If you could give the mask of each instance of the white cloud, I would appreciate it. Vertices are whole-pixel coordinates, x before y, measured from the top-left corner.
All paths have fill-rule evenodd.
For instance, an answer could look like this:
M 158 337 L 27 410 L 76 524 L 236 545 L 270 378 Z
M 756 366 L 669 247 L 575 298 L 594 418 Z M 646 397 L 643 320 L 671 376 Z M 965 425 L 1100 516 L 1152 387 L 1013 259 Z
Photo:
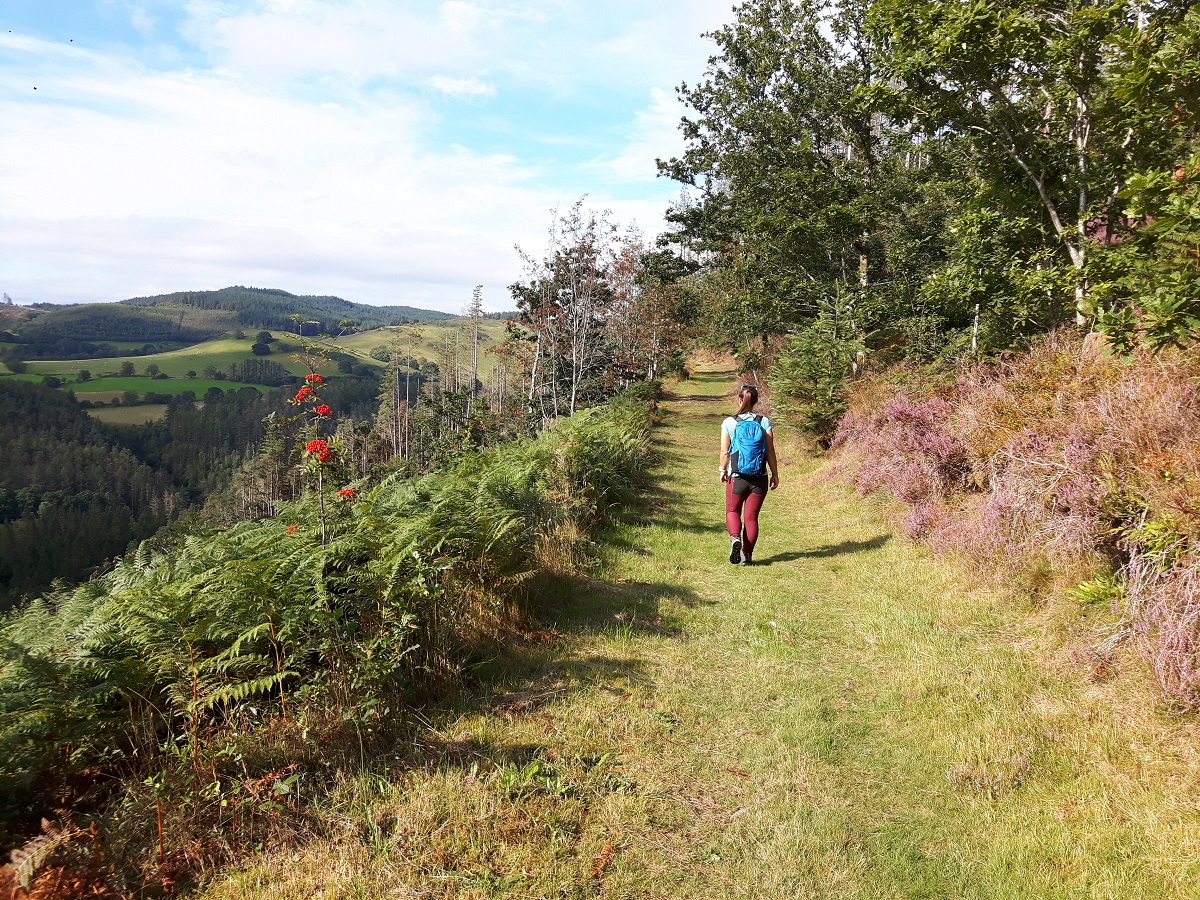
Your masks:
M 468 3 L 454 2 L 443 5 L 452 8 L 447 16 L 425 15 L 407 5 L 380 0 L 360 0 L 353 3 L 296 1 L 285 3 L 278 2 L 252 12 L 240 12 L 214 0 L 193 0 L 187 6 L 188 19 L 183 32 L 225 69 L 258 78 L 292 78 L 325 73 L 357 81 L 444 69 L 449 62 L 469 66 L 484 53 L 473 37 L 473 24 L 481 16 L 466 12 L 476 8 Z
M 624 147 L 615 157 L 604 163 L 618 179 L 629 181 L 651 181 L 657 178 L 656 159 L 667 159 L 682 152 L 683 142 L 677 125 L 686 111 L 675 95 L 660 88 L 651 90 L 651 102 L 649 106 L 637 111 Z
M 133 8 L 131 11 L 130 21 L 135 30 L 145 37 L 149 38 L 153 37 L 157 20 L 152 16 L 143 8 L 139 6 Z
M 475 77 L 458 78 L 442 75 L 434 75 L 428 79 L 428 84 L 437 91 L 453 96 L 489 96 L 497 93 L 494 85 L 486 83 Z
M 114 299 L 148 291 L 177 289 L 179 280 L 194 274 L 193 287 L 249 282 L 326 293 L 332 280 L 355 290 L 354 299 L 398 303 L 409 282 L 423 301 L 438 303 L 437 284 L 446 292 L 490 278 L 507 285 L 517 272 L 510 244 L 521 236 L 523 218 L 536 234 L 547 199 L 526 185 L 537 173 L 510 156 L 474 154 L 460 147 L 446 154 L 423 151 L 420 136 L 428 112 L 418 101 L 385 94 L 351 104 L 307 103 L 256 88 L 230 75 L 194 73 L 162 75 L 130 67 L 95 78 L 101 66 L 86 65 L 71 74 L 39 79 L 48 102 L 0 101 L 0 142 L 8 149 L 0 167 L 0 193 L 6 198 L 0 228 L 0 273 L 28 273 L 4 289 L 40 300 L 39 277 L 49 291 L 67 286 L 52 275 L 77 269 L 85 275 L 68 296 Z
M 697 6 L 666 0 L 650 16 L 632 0 L 612 0 L 603 7 L 566 0 L 538 0 L 521 7 L 461 0 L 418 4 L 382 0 L 252 0 L 251 4 L 190 0 L 183 30 L 212 66 L 157 70 L 131 59 L 14 35 L 0 36 L 0 288 L 21 300 L 92 300 L 241 283 L 383 303 L 409 303 L 457 311 L 480 281 L 492 308 L 509 306 L 503 288 L 521 274 L 513 243 L 540 250 L 551 210 L 590 192 L 589 202 L 654 231 L 673 187 L 654 180 L 654 157 L 676 153 L 679 110 L 669 88 L 681 77 L 696 78 L 708 48 L 679 34 Z M 627 114 L 627 124 L 589 132 L 563 117 L 538 123 L 508 119 L 526 91 L 536 107 L 555 91 L 572 95 L 569 112 L 587 118 L 594 98 L 611 107 L 626 94 L 645 106 Z M 614 149 L 596 154 L 596 133 L 613 135 Z M 167 29 L 147 18 L 159 41 Z
M 470 31 L 477 27 L 484 18 L 484 10 L 475 4 L 458 0 L 447 0 L 441 4 L 439 12 L 441 21 L 455 31 Z

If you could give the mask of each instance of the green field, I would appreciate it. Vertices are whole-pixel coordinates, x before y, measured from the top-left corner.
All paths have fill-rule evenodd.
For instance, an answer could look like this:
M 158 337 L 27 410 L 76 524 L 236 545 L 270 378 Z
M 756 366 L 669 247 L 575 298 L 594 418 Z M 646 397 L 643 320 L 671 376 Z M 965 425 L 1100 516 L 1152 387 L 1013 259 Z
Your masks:
M 470 365 L 470 348 L 465 320 L 458 318 L 444 322 L 383 328 L 344 336 L 329 344 L 330 348 L 352 353 L 367 363 L 381 366 L 385 364 L 368 356 L 372 349 L 380 346 L 389 347 L 396 332 L 400 332 L 407 355 L 440 363 L 444 354 L 438 344 L 447 339 L 452 348 L 455 330 L 461 329 L 459 347 L 460 363 L 464 368 Z M 479 364 L 481 378 L 492 371 L 495 356 L 484 351 L 499 344 L 504 338 L 505 323 L 497 320 L 482 320 L 481 325 L 481 342 Z
M 74 360 L 37 360 L 28 362 L 26 380 L 36 380 L 45 375 L 54 375 L 70 383 L 83 368 L 91 372 L 93 379 L 84 386 L 72 385 L 71 390 L 90 393 L 100 390 L 158 390 L 166 394 L 194 388 L 182 387 L 172 390 L 162 387 L 94 388 L 96 381 L 110 382 L 124 361 L 131 361 L 140 374 L 152 362 L 173 379 L 185 377 L 188 370 L 200 374 L 208 365 L 227 371 L 233 363 L 253 357 L 254 332 L 241 339 L 225 336 L 168 352 L 138 356 Z M 390 346 L 396 331 L 402 334 L 406 355 L 441 363 L 444 353 L 442 342 L 453 348 L 454 332 L 461 328 L 459 351 L 462 367 L 469 365 L 469 346 L 462 318 L 437 323 L 377 329 L 318 342 L 329 350 L 349 353 L 362 363 L 382 368 L 384 363 L 369 356 L 373 348 Z M 283 365 L 291 374 L 304 375 L 310 370 L 298 357 L 299 341 L 295 336 L 273 331 L 278 340 L 267 359 Z M 484 319 L 481 330 L 486 339 L 481 343 L 480 372 L 482 378 L 491 372 L 494 356 L 481 351 L 503 340 L 504 322 Z M 326 375 L 336 374 L 336 365 L 323 365 L 317 370 Z M 190 379 L 189 384 L 200 384 L 202 379 Z M 155 381 L 154 385 L 167 385 L 168 381 Z M 217 382 L 218 387 L 228 382 Z
M 184 377 L 188 371 L 202 373 L 204 368 L 211 365 L 226 371 L 233 363 L 255 357 L 250 348 L 254 342 L 252 335 L 241 340 L 230 337 L 223 337 L 167 352 L 142 356 L 79 360 L 31 361 L 27 363 L 29 373 L 40 375 L 55 375 L 61 378 L 74 378 L 79 370 L 86 369 L 96 376 L 117 373 L 123 361 L 132 362 L 137 372 L 144 372 L 147 365 L 154 363 L 163 372 L 173 377 Z M 274 352 L 266 358 L 281 364 L 292 374 L 303 375 L 309 370 L 289 352 Z M 333 367 L 324 367 L 322 371 L 333 372 Z M 297 349 L 299 345 L 288 343 Z
M 161 419 L 165 414 L 167 406 L 163 404 L 146 405 L 119 407 L 107 407 L 87 410 L 88 414 L 94 418 L 107 424 L 118 425 L 136 425 Z
M 187 391 L 193 391 L 198 398 L 213 387 L 226 391 L 248 388 L 263 391 L 263 386 L 245 384 L 223 380 L 197 378 L 193 379 L 185 378 L 154 379 L 142 376 L 122 377 L 113 377 L 93 378 L 89 382 L 65 384 L 62 389 L 74 391 L 77 396 L 84 399 L 96 399 L 93 394 L 115 393 L 119 396 L 121 392 L 133 390 L 140 394 L 154 392 L 176 396 Z

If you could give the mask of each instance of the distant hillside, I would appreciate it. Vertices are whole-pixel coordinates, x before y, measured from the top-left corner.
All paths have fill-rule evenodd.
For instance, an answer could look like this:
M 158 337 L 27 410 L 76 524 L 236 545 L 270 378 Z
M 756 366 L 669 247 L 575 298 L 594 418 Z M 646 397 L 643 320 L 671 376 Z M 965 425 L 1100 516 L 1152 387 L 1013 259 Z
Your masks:
M 184 313 L 184 322 L 189 311 L 209 313 L 210 319 L 225 319 L 228 327 L 258 328 L 284 330 L 294 329 L 293 316 L 299 315 L 305 318 L 305 334 L 338 333 L 340 322 L 348 320 L 360 329 L 417 322 L 430 322 L 453 318 L 450 314 L 404 306 L 389 306 L 383 307 L 351 302 L 334 296 L 304 296 L 277 289 L 250 288 L 236 286 L 214 291 L 184 292 L 126 300 L 121 304 L 163 311 L 178 310 Z
M 0 341 L 15 345 L 6 350 L 7 356 L 30 359 L 110 358 L 129 351 L 132 345 L 195 343 L 237 329 L 265 329 L 295 333 L 294 315 L 304 318 L 303 334 L 339 333 L 341 321 L 350 321 L 359 330 L 391 325 L 440 321 L 453 318 L 450 314 L 404 306 L 375 307 L 330 296 L 301 296 L 275 289 L 230 287 L 215 291 L 181 292 L 109 303 L 62 306 L 40 305 L 34 308 L 3 307 L 11 313 L 0 320 Z M 147 346 L 145 352 L 172 349 Z
M 12 324 L 8 327 L 21 343 L 52 344 L 65 341 L 88 342 L 118 341 L 122 342 L 197 341 L 212 335 L 210 330 L 184 321 L 177 311 L 166 308 L 151 310 L 132 308 L 112 303 L 68 306 L 39 310 L 37 315 Z
M 10 327 L 12 323 L 24 319 L 30 318 L 37 315 L 40 311 L 34 308 L 13 304 L 0 303 L 0 327 Z

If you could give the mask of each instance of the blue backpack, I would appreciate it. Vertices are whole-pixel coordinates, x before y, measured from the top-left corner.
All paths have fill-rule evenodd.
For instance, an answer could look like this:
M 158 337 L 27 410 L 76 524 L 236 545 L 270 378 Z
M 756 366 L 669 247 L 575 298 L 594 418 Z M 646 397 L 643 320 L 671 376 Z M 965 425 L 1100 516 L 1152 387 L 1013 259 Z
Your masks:
M 766 444 L 766 433 L 762 426 L 763 416 L 755 415 L 747 419 L 738 419 L 730 446 L 730 470 L 736 474 L 754 476 L 763 474 L 765 470 Z

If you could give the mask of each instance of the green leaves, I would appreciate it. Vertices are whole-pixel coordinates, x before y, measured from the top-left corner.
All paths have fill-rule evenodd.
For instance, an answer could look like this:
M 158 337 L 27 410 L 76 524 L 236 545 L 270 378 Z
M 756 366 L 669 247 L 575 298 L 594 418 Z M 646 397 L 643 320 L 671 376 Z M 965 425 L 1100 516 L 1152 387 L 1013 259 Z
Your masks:
M 1107 254 L 1108 274 L 1113 283 L 1107 297 L 1107 308 L 1098 316 L 1097 323 L 1118 352 L 1128 356 L 1140 344 L 1156 351 L 1168 346 L 1187 346 L 1200 336 L 1200 155 L 1169 169 L 1146 172 L 1133 177 L 1123 195 L 1128 216 L 1135 225 Z
M 896 118 L 912 117 L 927 134 L 955 135 L 973 147 L 975 170 L 1002 214 L 1039 223 L 1043 247 L 1051 240 L 1058 248 L 1057 266 L 1071 265 L 1077 323 L 1085 323 L 1108 288 L 1088 261 L 1100 243 L 1107 243 L 1118 223 L 1117 197 L 1138 173 L 1174 162 L 1179 140 L 1187 136 L 1197 95 L 1197 12 L 1182 13 L 1183 5 L 1140 6 L 1109 0 L 1073 0 L 1067 4 L 1031 3 L 1018 6 L 983 0 L 962 4 L 876 0 L 870 18 L 887 47 L 881 59 L 889 80 L 897 86 L 887 92 Z M 1178 310 L 1165 299 L 1158 300 L 1164 322 L 1177 318 Z M 1015 249 L 1027 257 L 1040 249 L 1033 242 Z M 1116 327 L 1111 316 L 1100 320 L 1107 327 Z
M 773 385 L 779 398 L 779 406 L 789 419 L 799 425 L 827 446 L 845 409 L 844 388 L 852 370 L 865 351 L 865 345 L 849 324 L 853 311 L 845 296 L 835 296 L 824 303 L 816 320 L 792 339 L 778 357 L 773 372 Z
M 675 238 L 696 249 L 719 251 L 742 291 L 714 288 L 732 303 L 721 310 L 719 327 L 740 327 L 757 336 L 786 330 L 787 325 L 815 314 L 817 301 L 836 282 L 859 282 L 860 259 L 869 254 L 881 215 L 870 191 L 882 153 L 870 95 L 858 89 L 872 83 L 866 38 L 851 18 L 832 19 L 825 3 L 765 0 L 740 6 L 736 22 L 710 35 L 721 52 L 712 58 L 702 84 L 679 87 L 680 98 L 696 113 L 681 125 L 688 147 L 683 157 L 659 162 L 661 173 L 698 188 L 696 202 L 668 214 L 678 227 Z M 837 21 L 843 41 L 834 44 L 824 26 Z
M 382 715 L 379 696 L 396 696 L 425 669 L 450 666 L 467 627 L 485 613 L 479 598 L 519 583 L 537 569 L 539 538 L 575 522 L 583 532 L 645 471 L 648 459 L 648 396 L 643 392 L 562 421 L 553 431 L 464 459 L 454 470 L 411 481 L 396 478 L 362 490 L 362 501 L 344 505 L 336 533 L 322 545 L 312 532 L 288 534 L 287 522 L 314 520 L 316 502 L 311 496 L 286 505 L 280 518 L 244 522 L 212 535 L 187 537 L 177 549 L 164 553 L 144 544 L 107 575 L 87 585 L 32 604 L 0 627 L 0 786 L 13 801 L 36 780 L 52 781 L 126 750 L 144 766 L 157 751 L 191 766 L 205 751 L 207 736 L 284 711 L 304 694 L 362 715 Z

